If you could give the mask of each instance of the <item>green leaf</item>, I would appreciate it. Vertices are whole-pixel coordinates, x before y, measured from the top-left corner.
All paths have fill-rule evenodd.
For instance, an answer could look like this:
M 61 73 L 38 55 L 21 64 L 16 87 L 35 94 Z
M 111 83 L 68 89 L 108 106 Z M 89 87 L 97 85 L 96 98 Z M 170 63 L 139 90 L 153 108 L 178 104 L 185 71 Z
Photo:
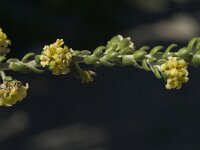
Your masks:
M 31 57 L 35 56 L 35 53 L 31 52 L 27 54 L 22 58 L 21 62 L 25 63 L 29 61 L 27 60 Z
M 81 54 L 81 51 L 77 50 L 74 50 L 72 54 L 73 56 L 77 56 Z
M 105 49 L 107 50 L 104 52 L 108 53 L 106 52 L 111 51 L 117 50 L 116 49 L 118 45 L 116 44 L 108 44 Z
M 118 44 L 122 39 L 123 41 L 123 37 L 120 35 L 116 35 L 118 36 L 114 36 L 110 41 L 110 43 L 114 44 Z
M 167 48 L 162 56 L 163 59 L 166 59 L 169 55 L 170 51 L 174 48 L 177 47 L 177 44 L 171 44 L 171 45 L 167 47 L 169 48 Z
M 133 55 L 133 59 L 136 60 L 143 59 L 146 54 L 147 56 L 147 52 L 143 50 L 139 50 L 135 51 Z
M 40 55 L 36 55 L 34 59 L 35 59 L 35 63 L 38 64 L 40 64 Z
M 147 59 L 143 59 L 142 61 L 142 65 L 143 67 L 146 71 L 150 71 L 151 70 L 147 61 Z
M 130 59 L 124 56 L 122 56 L 122 65 L 125 66 L 132 65 L 133 63 L 132 59 Z
M 115 51 L 111 51 L 107 53 L 104 57 L 106 57 L 106 60 L 110 60 L 109 61 L 117 58 L 118 54 L 119 53 Z
M 16 62 L 20 62 L 20 60 L 16 58 L 13 58 L 9 59 L 6 61 L 7 63 Z
M 181 58 L 186 58 L 190 52 L 190 50 L 188 48 L 184 47 L 185 48 L 181 48 L 177 53 L 177 55 Z
M 192 38 L 189 42 L 189 43 L 187 47 L 188 51 L 190 51 L 191 52 L 196 46 L 198 39 L 199 38 L 196 37 Z
M 98 47 L 94 50 L 93 55 L 95 55 L 97 57 L 101 57 L 105 50 L 105 47 L 103 46 L 99 46 L 101 47 Z
M 140 48 L 139 51 L 145 51 L 150 49 L 150 47 L 148 46 L 144 46 Z
M 154 74 L 158 79 L 162 78 L 162 77 L 159 70 L 157 66 L 153 66 L 155 67 L 151 67 L 151 69 Z
M 82 50 L 81 53 L 81 55 L 88 55 L 92 53 L 88 50 Z
M 101 58 L 100 61 L 101 64 L 108 67 L 113 67 L 114 65 L 114 64 L 109 62 L 104 59 Z
M 158 52 L 164 48 L 163 46 L 157 46 L 153 48 L 150 52 L 151 55 L 153 56 Z
M 118 51 L 124 48 L 129 47 L 130 44 L 130 40 L 126 39 L 123 39 L 123 40 L 119 42 L 118 47 L 115 49 Z
M 4 79 L 4 81 L 12 81 L 14 79 L 10 76 L 6 76 Z
M 25 64 L 21 63 L 11 62 L 13 63 L 10 63 L 9 67 L 11 70 L 23 73 L 30 73 L 31 71 Z
M 99 60 L 99 58 L 93 55 L 89 55 L 89 56 L 84 57 L 84 62 L 87 64 L 93 64 Z
M 124 55 L 133 54 L 134 50 L 132 48 L 128 47 L 125 48 L 119 51 L 120 56 L 121 55 Z
M 196 55 L 194 55 L 191 60 L 191 63 L 190 64 L 196 67 L 198 67 L 200 64 L 200 54 Z
M 37 74 L 41 74 L 44 73 L 44 70 L 41 70 L 35 67 L 31 66 L 29 66 L 29 69 L 33 72 Z

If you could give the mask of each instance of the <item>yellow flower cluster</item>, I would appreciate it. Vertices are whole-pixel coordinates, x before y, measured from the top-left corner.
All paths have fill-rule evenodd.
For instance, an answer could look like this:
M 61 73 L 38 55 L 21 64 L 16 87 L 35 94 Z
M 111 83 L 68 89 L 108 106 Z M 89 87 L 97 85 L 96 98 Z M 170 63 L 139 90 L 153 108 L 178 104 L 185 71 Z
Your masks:
M 7 35 L 3 32 L 1 28 L 0 29 L 0 47 L 6 47 L 11 44 L 11 42 L 7 37 Z
M 187 83 L 189 79 L 187 76 L 188 76 L 187 65 L 186 61 L 182 59 L 181 60 L 177 60 L 177 57 L 169 57 L 167 62 L 161 65 L 160 68 L 160 69 L 163 73 L 167 80 L 166 88 L 169 89 L 179 89 L 181 88 L 183 83 Z
M 16 80 L 11 80 L 13 81 L 4 81 L 0 86 L 0 106 L 11 106 L 15 104 L 19 101 L 21 101 L 25 98 L 27 94 L 28 84 L 25 85 L 27 86 L 23 86 L 21 82 Z
M 1 28 L 0 29 L 0 55 L 4 55 L 9 52 L 9 48 L 8 50 L 7 48 L 9 44 L 10 46 L 11 42 L 7 37 L 7 35 L 3 32 Z
M 72 59 L 72 55 L 68 47 L 64 45 L 64 41 L 61 39 L 56 39 L 58 40 L 54 43 L 50 45 L 46 45 L 43 49 L 42 53 L 40 57 L 40 63 L 42 67 L 48 67 L 49 71 L 50 69 L 54 75 L 65 74 L 67 74 L 70 70 L 70 63 Z

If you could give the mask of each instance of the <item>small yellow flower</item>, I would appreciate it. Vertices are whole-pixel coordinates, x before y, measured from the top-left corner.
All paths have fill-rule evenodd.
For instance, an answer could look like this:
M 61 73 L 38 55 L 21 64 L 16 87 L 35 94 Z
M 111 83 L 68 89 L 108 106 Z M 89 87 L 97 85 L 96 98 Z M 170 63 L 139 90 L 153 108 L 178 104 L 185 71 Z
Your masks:
M 4 81 L 0 86 L 0 106 L 11 106 L 15 104 L 19 101 L 21 101 L 25 98 L 27 94 L 28 84 L 25 85 L 27 86 L 23 86 L 21 82 L 16 80 L 11 80 L 13 81 Z
M 188 76 L 187 65 L 186 61 L 182 59 L 181 60 L 177 60 L 177 57 L 169 57 L 167 62 L 161 65 L 160 68 L 160 69 L 163 73 L 167 81 L 166 88 L 169 89 L 179 89 L 181 88 L 183 83 L 187 83 L 189 79 L 187 76 Z
M 70 50 L 66 45 L 65 47 L 63 39 L 56 39 L 58 40 L 54 43 L 50 45 L 46 45 L 43 49 L 42 53 L 40 57 L 40 63 L 42 67 L 48 67 L 49 71 L 50 69 L 54 75 L 65 74 L 67 74 L 70 70 L 70 63 L 72 59 L 72 55 Z
M 10 51 L 7 47 L 9 47 L 7 46 L 11 44 L 11 42 L 7 37 L 7 35 L 3 32 L 1 28 L 0 29 L 0 55 L 4 55 Z

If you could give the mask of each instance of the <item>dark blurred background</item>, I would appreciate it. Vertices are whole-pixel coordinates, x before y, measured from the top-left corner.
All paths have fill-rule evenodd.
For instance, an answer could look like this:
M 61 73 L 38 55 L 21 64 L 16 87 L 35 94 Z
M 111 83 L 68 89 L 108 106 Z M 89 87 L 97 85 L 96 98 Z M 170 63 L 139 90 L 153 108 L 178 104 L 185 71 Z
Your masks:
M 199 119 L 200 111 L 200 77 L 199 79 L 200 71 L 198 68 L 190 68 L 190 81 L 181 90 L 169 91 L 164 88 L 164 81 L 156 79 L 152 73 L 147 72 L 130 67 L 127 68 L 99 69 L 93 68 L 98 74 L 93 83 L 89 84 L 83 84 L 78 80 L 74 79 L 72 75 L 60 76 L 53 76 L 48 72 L 42 75 L 28 74 L 18 74 L 8 73 L 19 80 L 29 83 L 30 87 L 28 96 L 24 101 L 10 108 L 0 108 L 0 150 L 13 150 L 11 149 L 28 150 L 200 150 L 200 123 Z M 188 40 L 193 37 L 200 35 L 200 13 L 199 8 L 200 4 L 200 0 L 80 0 L 0 0 L 0 26 L 7 34 L 12 41 L 11 52 L 10 57 L 21 57 L 29 51 L 40 53 L 44 45 L 52 43 L 58 38 L 63 38 L 67 44 L 75 49 L 86 49 L 93 50 L 96 46 L 105 44 L 113 36 L 119 34 L 131 37 L 137 47 L 147 44 L 151 46 L 158 44 L 162 44 L 166 46 L 174 42 L 182 46 L 186 45 Z

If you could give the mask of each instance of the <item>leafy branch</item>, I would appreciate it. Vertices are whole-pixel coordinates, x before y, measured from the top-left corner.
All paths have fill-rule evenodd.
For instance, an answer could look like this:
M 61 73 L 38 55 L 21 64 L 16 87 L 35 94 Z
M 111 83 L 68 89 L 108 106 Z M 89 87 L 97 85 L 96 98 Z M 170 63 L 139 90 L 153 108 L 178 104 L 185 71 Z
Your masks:
M 93 77 L 96 73 L 90 70 L 85 70 L 80 67 L 80 64 L 92 65 L 96 67 L 131 66 L 147 71 L 151 71 L 157 78 L 166 80 L 166 89 L 180 89 L 183 83 L 189 82 L 187 67 L 190 66 L 198 67 L 200 64 L 200 37 L 195 37 L 191 39 L 186 47 L 178 48 L 177 44 L 172 44 L 165 48 L 161 45 L 156 46 L 152 48 L 148 46 L 144 46 L 138 49 L 131 40 L 130 38 L 124 38 L 120 35 L 115 36 L 104 46 L 97 47 L 93 52 L 89 50 L 75 50 L 65 45 L 63 39 L 57 39 L 55 43 L 45 46 L 40 54 L 36 54 L 32 52 L 25 55 L 22 59 L 14 58 L 7 58 L 6 54 L 10 52 L 9 46 L 11 42 L 0 27 L 0 75 L 2 79 L 2 83 L 0 86 L 0 106 L 11 106 L 25 97 L 27 93 L 28 85 L 24 86 L 21 81 L 17 81 L 10 76 L 6 76 L 6 71 L 9 70 L 22 73 L 32 73 L 42 74 L 46 70 L 51 70 L 53 75 L 67 74 L 70 72 L 77 78 L 81 79 L 84 84 L 93 81 Z

